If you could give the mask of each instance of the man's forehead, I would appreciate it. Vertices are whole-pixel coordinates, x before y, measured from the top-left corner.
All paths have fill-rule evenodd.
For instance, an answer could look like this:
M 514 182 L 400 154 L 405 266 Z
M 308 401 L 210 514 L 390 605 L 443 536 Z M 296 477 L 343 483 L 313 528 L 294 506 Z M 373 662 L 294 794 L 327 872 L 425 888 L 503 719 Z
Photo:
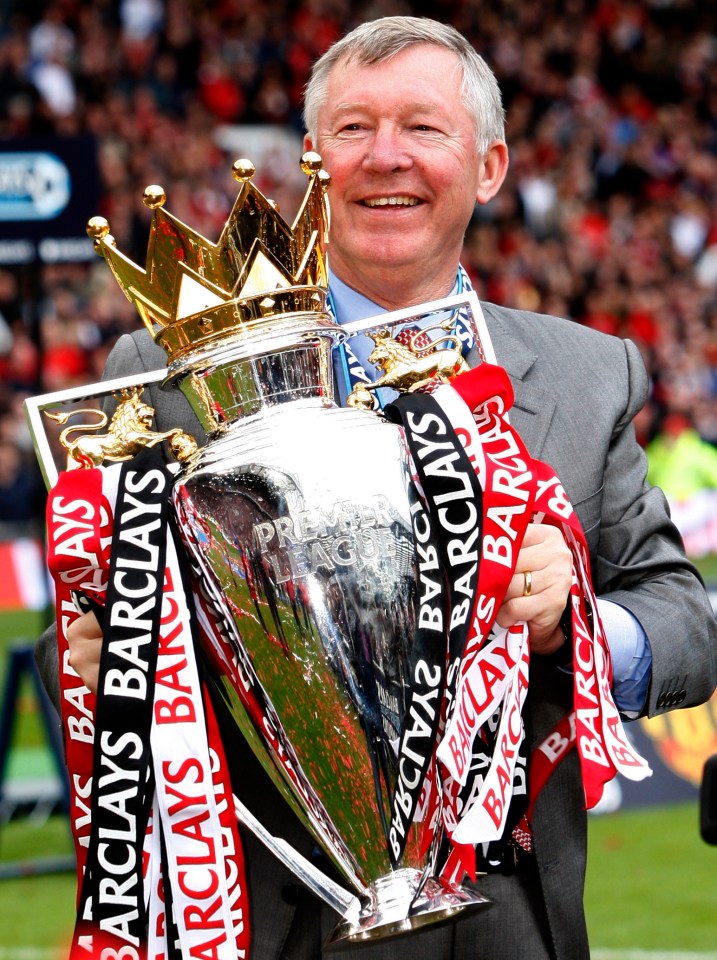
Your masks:
M 417 63 L 418 57 L 439 60 L 443 60 L 442 70 L 446 70 L 451 60 L 458 74 L 462 77 L 463 70 L 461 62 L 456 52 L 440 44 L 422 42 L 408 45 L 390 55 L 379 58 L 360 51 L 348 52 L 341 56 L 331 68 L 328 75 L 329 83 L 334 76 L 356 70 L 379 71 L 383 68 L 390 68 L 398 61 L 402 61 L 401 66 L 405 68 L 405 61 L 410 59 Z
M 427 116 L 446 112 L 449 106 L 439 98 L 420 98 L 402 99 L 396 104 L 402 116 L 408 116 L 419 113 Z M 367 97 L 357 96 L 356 98 L 346 99 L 331 104 L 331 111 L 334 116 L 364 110 L 375 110 L 377 105 L 374 100 Z M 389 109 L 392 105 L 387 98 L 378 105 Z
M 345 56 L 333 66 L 327 78 L 327 95 L 324 106 L 329 100 L 332 112 L 348 110 L 375 102 L 376 92 L 367 85 L 364 90 L 360 81 L 351 89 L 351 76 L 360 74 L 368 80 L 371 75 L 380 77 L 382 72 L 391 71 L 399 60 L 400 75 L 397 82 L 394 71 L 391 84 L 380 91 L 389 101 L 392 92 L 400 93 L 401 105 L 406 111 L 432 109 L 437 112 L 446 108 L 445 87 L 454 79 L 457 87 L 461 84 L 463 77 L 462 64 L 454 52 L 436 45 L 421 44 L 408 47 L 387 59 L 366 61 L 350 55 Z M 438 69 L 426 71 L 427 58 L 434 58 L 434 54 L 443 61 Z M 393 85 L 404 78 L 412 88 L 409 94 Z M 411 54 L 421 54 L 421 62 L 415 57 Z M 411 58 L 414 63 L 406 63 Z

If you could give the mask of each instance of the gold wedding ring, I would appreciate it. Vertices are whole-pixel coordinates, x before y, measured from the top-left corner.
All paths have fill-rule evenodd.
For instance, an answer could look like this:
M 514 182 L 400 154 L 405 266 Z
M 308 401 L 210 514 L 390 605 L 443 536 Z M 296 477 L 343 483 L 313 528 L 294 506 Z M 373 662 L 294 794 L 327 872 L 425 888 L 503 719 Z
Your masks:
M 525 571 L 523 575 L 524 577 L 524 583 L 523 596 L 528 597 L 532 594 L 532 573 L 529 571 Z

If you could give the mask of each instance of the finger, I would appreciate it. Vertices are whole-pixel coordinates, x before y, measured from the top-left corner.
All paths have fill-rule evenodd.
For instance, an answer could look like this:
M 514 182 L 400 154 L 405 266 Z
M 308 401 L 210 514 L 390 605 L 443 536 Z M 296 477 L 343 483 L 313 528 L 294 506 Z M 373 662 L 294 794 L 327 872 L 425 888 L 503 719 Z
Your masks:
M 69 650 L 68 657 L 69 665 L 80 677 L 85 684 L 92 692 L 96 692 L 98 684 L 99 668 L 102 645 L 102 630 L 94 614 L 90 612 L 79 617 L 68 627 L 67 636 Z
M 522 546 L 519 552 L 514 573 L 510 586 L 510 597 L 529 596 L 556 587 L 568 589 L 572 574 L 572 555 L 559 531 L 555 531 L 557 537 L 553 535 L 536 543 Z
M 568 549 L 561 531 L 552 525 L 535 523 L 530 523 L 526 529 L 519 553 L 524 553 L 530 557 L 549 557 L 555 552 L 562 552 Z
M 496 619 L 500 626 L 508 627 L 523 620 L 529 624 L 537 619 L 543 619 L 546 614 L 546 606 L 544 601 L 539 595 L 526 598 L 519 596 L 504 601 L 499 609 Z
M 570 553 L 562 540 L 561 543 L 544 542 L 528 546 L 523 546 L 519 552 L 514 573 L 521 574 L 529 571 L 535 576 L 536 572 L 544 571 L 549 569 L 556 564 L 565 564 L 570 558 Z
M 505 595 L 511 599 L 519 597 L 528 598 L 540 592 L 540 579 L 541 575 L 538 571 L 527 568 L 521 572 L 516 572 L 511 579 L 508 590 Z
M 91 691 L 96 692 L 98 684 L 100 657 L 102 644 L 102 637 L 89 639 L 85 638 L 74 641 L 69 653 L 68 660 L 69 664 Z
M 67 639 L 70 644 L 77 640 L 84 638 L 102 638 L 102 629 L 93 611 L 90 611 L 77 617 L 69 626 L 67 630 Z

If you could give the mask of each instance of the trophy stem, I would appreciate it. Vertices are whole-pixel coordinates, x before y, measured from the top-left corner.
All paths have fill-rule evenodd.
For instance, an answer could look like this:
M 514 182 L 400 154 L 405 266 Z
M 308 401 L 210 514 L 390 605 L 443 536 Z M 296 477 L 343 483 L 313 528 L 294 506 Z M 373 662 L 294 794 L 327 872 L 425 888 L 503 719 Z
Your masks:
M 334 405 L 334 377 L 331 356 L 334 345 L 343 337 L 340 327 L 328 316 L 314 312 L 285 318 L 281 326 L 249 327 L 226 339 L 221 348 L 193 350 L 174 361 L 168 368 L 167 382 L 176 381 L 187 398 L 202 426 L 209 435 L 223 432 L 238 421 L 256 414 L 297 400 L 317 398 L 326 406 Z
M 403 868 L 375 880 L 370 887 L 371 898 L 365 901 L 357 921 L 346 917 L 337 925 L 328 942 L 327 947 L 391 937 L 427 925 L 445 921 L 463 911 L 489 907 L 492 901 L 475 890 L 470 890 L 451 884 L 443 884 L 430 877 L 422 884 L 424 875 L 419 869 Z

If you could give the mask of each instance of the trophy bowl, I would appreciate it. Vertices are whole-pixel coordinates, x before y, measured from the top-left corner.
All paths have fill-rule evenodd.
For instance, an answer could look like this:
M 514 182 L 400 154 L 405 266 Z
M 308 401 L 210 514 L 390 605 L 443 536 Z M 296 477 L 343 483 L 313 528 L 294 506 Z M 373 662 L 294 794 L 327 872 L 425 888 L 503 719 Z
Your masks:
M 213 666 L 213 683 L 237 725 L 292 808 L 297 813 L 360 902 L 360 909 L 337 926 L 334 942 L 384 937 L 446 918 L 467 907 L 487 904 L 480 894 L 432 878 L 420 820 L 410 825 L 398 863 L 391 846 L 391 809 L 399 771 L 399 748 L 407 716 L 413 674 L 418 585 L 411 505 L 416 496 L 401 428 L 370 411 L 337 407 L 328 401 L 321 353 L 329 351 L 340 329 L 319 325 L 307 315 L 301 339 L 284 337 L 270 356 L 255 353 L 266 348 L 264 336 L 252 346 L 247 338 L 207 366 L 204 361 L 175 373 L 201 419 L 211 428 L 219 396 L 232 399 L 218 414 L 225 426 L 185 464 L 173 490 L 179 527 L 196 576 L 222 628 L 204 637 L 205 652 Z

